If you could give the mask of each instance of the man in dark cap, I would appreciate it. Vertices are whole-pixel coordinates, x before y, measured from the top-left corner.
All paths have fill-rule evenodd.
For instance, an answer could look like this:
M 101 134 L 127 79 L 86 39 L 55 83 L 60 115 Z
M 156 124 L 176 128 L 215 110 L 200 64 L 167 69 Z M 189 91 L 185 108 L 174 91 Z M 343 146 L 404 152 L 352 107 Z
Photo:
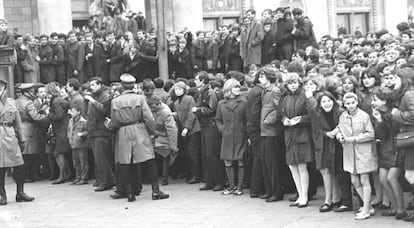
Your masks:
M 106 121 L 106 126 L 116 131 L 115 146 L 115 162 L 119 164 L 119 168 L 118 183 L 125 187 L 127 196 L 129 202 L 135 201 L 134 193 L 132 189 L 139 177 L 137 177 L 140 162 L 145 169 L 151 181 L 152 191 L 152 200 L 167 199 L 169 195 L 164 193 L 159 190 L 158 177 L 157 170 L 152 142 L 155 138 L 155 122 L 150 109 L 143 95 L 139 95 L 133 92 L 134 84 L 136 80 L 132 75 L 124 74 L 120 78 L 124 90 L 121 95 L 112 100 L 111 109 L 111 119 Z
M 0 79 L 0 110 L 2 110 L 0 114 L 0 126 L 2 134 L 0 136 L 0 145 L 1 143 L 0 152 L 0 205 L 7 205 L 7 198 L 5 188 L 5 174 L 7 169 L 13 167 L 13 177 L 16 182 L 17 186 L 16 202 L 33 201 L 35 197 L 31 197 L 24 193 L 24 169 L 23 165 L 24 163 L 21 151 L 24 150 L 26 140 L 22 131 L 22 124 L 20 116 L 13 99 L 7 98 L 6 93 L 7 81 L 3 79 Z
M 41 142 L 41 138 L 40 129 L 36 126 L 36 122 L 46 119 L 46 115 L 41 115 L 35 107 L 33 100 L 36 98 L 34 89 L 35 85 L 34 83 L 21 83 L 18 88 L 20 91 L 19 95 L 15 102 L 15 103 L 20 115 L 22 123 L 22 131 L 26 139 L 27 139 L 25 148 L 22 152 L 24 161 L 25 173 L 25 182 L 33 182 L 36 180 L 42 180 L 39 176 L 40 164 L 40 155 L 44 149 Z

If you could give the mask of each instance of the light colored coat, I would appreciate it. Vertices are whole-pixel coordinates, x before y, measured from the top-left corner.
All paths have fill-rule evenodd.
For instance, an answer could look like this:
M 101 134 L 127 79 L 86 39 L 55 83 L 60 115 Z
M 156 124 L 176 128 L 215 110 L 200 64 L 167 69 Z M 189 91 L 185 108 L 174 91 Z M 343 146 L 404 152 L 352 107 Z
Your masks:
M 352 115 L 347 112 L 343 112 L 340 117 L 338 127 L 345 138 L 350 137 L 355 140 L 355 143 L 343 143 L 343 169 L 352 174 L 361 174 L 373 172 L 378 169 L 378 161 L 375 142 L 375 132 L 369 116 L 366 112 L 358 108 L 358 110 Z
M 36 154 L 43 153 L 44 149 L 41 142 L 41 136 L 39 132 L 38 126 L 35 125 L 35 121 L 39 121 L 45 119 L 46 115 L 40 115 L 34 106 L 33 101 L 27 97 L 22 95 L 18 97 L 15 101 L 15 103 L 20 115 L 22 123 L 22 131 L 27 141 L 23 153 L 24 155 L 29 154 Z
M 156 149 L 177 150 L 177 141 L 178 131 L 175 120 L 169 107 L 165 104 L 161 102 L 161 108 L 153 113 L 155 121 L 155 126 L 157 138 L 155 139 L 155 143 L 154 148 Z
M 113 99 L 111 105 L 111 117 L 110 128 L 116 130 L 115 143 L 115 162 L 122 164 L 134 164 L 143 162 L 154 158 L 154 152 L 151 140 L 150 135 L 155 135 L 155 122 L 150 109 L 147 104 L 143 95 L 139 95 L 130 90 L 126 90 L 119 96 Z
M 247 37 L 246 46 L 247 44 L 245 60 L 246 66 L 253 64 L 261 64 L 262 50 L 262 42 L 264 38 L 264 33 L 263 26 L 259 21 L 255 20 L 253 21 L 252 21 L 248 28 L 247 33 Z
M 20 116 L 13 99 L 9 98 L 3 98 L 3 101 L 0 101 L 0 123 L 2 123 L 0 126 L 0 168 L 9 167 L 19 166 L 24 164 L 21 151 L 19 146 L 19 142 L 25 142 L 24 135 L 22 129 L 22 125 Z M 11 124 L 12 126 L 3 125 L 3 123 Z

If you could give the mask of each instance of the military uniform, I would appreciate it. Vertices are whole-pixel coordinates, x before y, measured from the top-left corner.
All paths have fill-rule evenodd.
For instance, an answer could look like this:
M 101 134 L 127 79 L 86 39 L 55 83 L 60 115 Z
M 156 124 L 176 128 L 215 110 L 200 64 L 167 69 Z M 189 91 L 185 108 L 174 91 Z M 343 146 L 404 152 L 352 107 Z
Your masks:
M 119 96 L 112 100 L 111 109 L 111 121 L 106 125 L 111 129 L 116 130 L 115 145 L 115 162 L 119 164 L 118 183 L 124 186 L 128 197 L 128 201 L 134 201 L 135 197 L 132 191 L 132 187 L 138 179 L 137 175 L 140 162 L 146 170 L 151 180 L 153 194 L 152 199 L 163 199 L 169 196 L 159 191 L 157 170 L 154 158 L 154 151 L 152 145 L 152 137 L 155 133 L 155 123 L 151 111 L 146 102 L 144 96 L 136 94 L 131 90 L 126 90 Z M 135 78 L 128 74 L 121 77 L 121 81 L 126 84 L 130 84 L 135 82 Z

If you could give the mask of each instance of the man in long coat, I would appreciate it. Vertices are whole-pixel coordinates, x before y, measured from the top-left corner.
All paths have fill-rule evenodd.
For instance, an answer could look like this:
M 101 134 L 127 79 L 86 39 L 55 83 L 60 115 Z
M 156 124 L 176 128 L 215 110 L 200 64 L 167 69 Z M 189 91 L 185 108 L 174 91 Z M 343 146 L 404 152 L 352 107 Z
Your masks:
M 83 65 L 79 63 L 78 59 L 79 57 L 79 51 L 82 45 L 78 42 L 75 31 L 70 31 L 68 37 L 69 41 L 67 45 L 67 50 L 65 51 L 67 62 L 66 66 L 66 70 L 67 78 L 77 78 L 80 83 L 84 83 L 85 79 L 83 69 Z
M 155 122 L 150 109 L 143 95 L 139 95 L 133 92 L 134 84 L 136 80 L 132 75 L 123 74 L 120 79 L 125 91 L 119 96 L 113 99 L 111 105 L 111 120 L 106 122 L 107 127 L 116 130 L 115 147 L 115 162 L 120 164 L 119 169 L 118 182 L 125 186 L 128 199 L 129 202 L 135 201 L 135 197 L 132 188 L 138 178 L 137 175 L 140 162 L 145 167 L 148 175 L 151 180 L 152 190 L 152 200 L 169 198 L 169 195 L 164 193 L 159 190 L 157 169 L 155 161 L 154 151 L 152 145 L 152 141 L 155 137 Z
M 101 44 L 98 43 L 93 40 L 93 34 L 90 33 L 85 35 L 86 43 L 81 46 L 79 50 L 78 57 L 78 65 L 83 65 L 84 72 L 86 81 L 94 77 L 102 77 L 104 72 L 104 65 L 106 60 L 105 57 L 105 52 Z
M 16 100 L 15 102 L 21 118 L 22 122 L 22 131 L 26 139 L 27 139 L 25 148 L 22 152 L 25 165 L 25 182 L 34 182 L 35 179 L 41 179 L 37 176 L 39 173 L 40 165 L 40 154 L 43 150 L 40 137 L 37 126 L 35 125 L 35 121 L 40 121 L 46 118 L 46 115 L 39 114 L 39 113 L 34 106 L 33 100 L 35 99 L 34 88 L 35 84 L 31 83 L 22 83 L 19 87 L 21 94 Z
M 53 56 L 53 50 L 48 44 L 48 36 L 44 35 L 41 35 L 39 39 L 40 39 L 39 55 L 40 73 L 40 81 L 43 83 L 48 83 L 54 81 L 55 81 L 55 72 Z
M 119 78 L 122 73 L 124 73 L 123 53 L 121 45 L 118 41 L 115 40 L 114 32 L 109 32 L 105 37 L 107 43 L 108 41 L 108 49 L 106 53 L 107 57 L 106 63 L 110 82 L 115 82 L 119 81 Z
M 247 46 L 246 50 L 245 63 L 245 67 L 247 67 L 251 65 L 252 64 L 259 65 L 261 64 L 262 52 L 262 42 L 264 38 L 264 32 L 262 24 L 257 20 L 256 19 L 256 11 L 251 9 L 246 12 L 247 16 L 250 21 L 250 24 L 248 25 L 246 46 Z

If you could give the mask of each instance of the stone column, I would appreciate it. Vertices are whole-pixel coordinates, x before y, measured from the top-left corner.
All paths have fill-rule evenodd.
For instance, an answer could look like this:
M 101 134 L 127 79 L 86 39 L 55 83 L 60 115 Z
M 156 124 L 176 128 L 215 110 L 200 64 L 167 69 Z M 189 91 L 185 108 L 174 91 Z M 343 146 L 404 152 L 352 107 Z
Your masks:
M 39 0 L 37 5 L 39 14 L 38 13 L 39 21 L 39 32 L 42 34 L 49 34 L 52 32 L 65 33 L 69 32 L 72 28 L 72 17 L 71 0 Z
M 182 30 L 186 27 L 190 29 L 190 30 L 194 32 L 203 28 L 204 24 L 203 23 L 203 5 L 202 0 L 193 0 L 189 1 L 177 0 L 172 0 L 173 24 L 174 31 L 177 32 Z

